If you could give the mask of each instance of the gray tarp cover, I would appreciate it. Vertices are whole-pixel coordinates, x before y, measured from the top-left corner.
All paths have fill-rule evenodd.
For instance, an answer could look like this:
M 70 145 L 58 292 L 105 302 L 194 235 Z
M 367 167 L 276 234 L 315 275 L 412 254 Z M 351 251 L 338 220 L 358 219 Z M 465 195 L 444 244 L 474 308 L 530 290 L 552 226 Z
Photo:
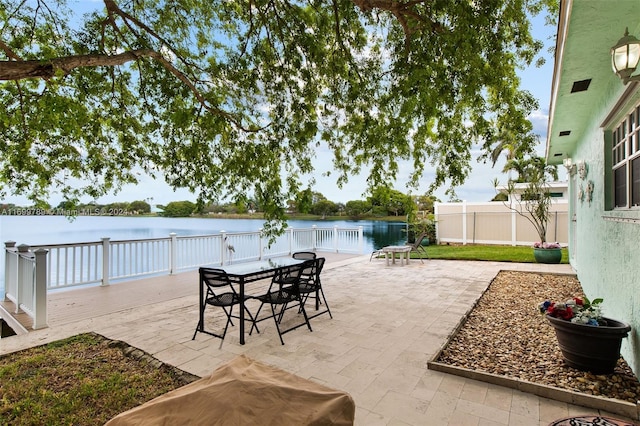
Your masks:
M 348 393 L 332 389 L 241 355 L 215 370 L 211 375 L 160 396 L 144 404 L 120 414 L 107 422 L 107 426 L 130 425 L 314 425 L 353 425 L 355 413 L 355 403 Z

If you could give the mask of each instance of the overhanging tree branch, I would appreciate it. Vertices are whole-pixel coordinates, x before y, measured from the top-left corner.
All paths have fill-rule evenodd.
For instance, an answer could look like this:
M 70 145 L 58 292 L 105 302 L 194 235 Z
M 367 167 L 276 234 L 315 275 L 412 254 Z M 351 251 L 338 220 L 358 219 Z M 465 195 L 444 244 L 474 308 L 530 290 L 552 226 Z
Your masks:
M 20 80 L 28 78 L 34 78 L 49 79 L 53 77 L 57 74 L 62 75 L 67 75 L 75 69 L 83 67 L 112 66 L 122 65 L 128 62 L 144 57 L 162 57 L 159 53 L 149 49 L 139 49 L 113 55 L 97 54 L 77 55 L 55 58 L 45 61 L 38 60 L 10 61 L 0 61 L 0 81 Z

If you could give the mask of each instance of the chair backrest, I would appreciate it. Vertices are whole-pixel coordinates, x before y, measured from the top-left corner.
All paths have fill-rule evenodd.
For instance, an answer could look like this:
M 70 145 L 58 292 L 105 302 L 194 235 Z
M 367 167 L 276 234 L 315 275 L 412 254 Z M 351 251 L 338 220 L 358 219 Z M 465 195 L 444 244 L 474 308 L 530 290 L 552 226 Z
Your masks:
M 208 288 L 213 289 L 213 288 L 229 286 L 231 287 L 231 283 L 226 272 L 224 270 L 220 269 L 202 267 L 199 268 L 199 272 L 201 283 L 206 284 Z
M 301 252 L 297 252 L 293 253 L 292 257 L 295 259 L 306 260 L 312 259 L 316 259 L 316 253 L 307 251 L 299 251 Z
M 319 276 L 325 262 L 325 257 L 315 258 L 308 262 L 304 262 L 308 265 L 303 269 L 301 276 L 304 281 L 308 282 L 312 282 L 316 284 L 319 282 Z
M 323 256 L 322 258 L 318 258 L 316 259 L 315 272 L 316 277 L 318 280 L 319 283 L 319 277 L 325 263 L 325 259 L 326 260 Z
M 272 279 L 271 287 L 275 283 L 279 283 L 279 292 L 283 292 L 286 288 L 286 292 L 291 293 L 299 297 L 300 278 L 305 270 L 311 270 L 317 260 L 311 259 L 298 264 L 288 266 L 279 269 Z M 282 286 L 286 283 L 286 287 Z
M 415 249 L 422 245 L 423 240 L 427 237 L 427 233 L 425 232 L 423 232 L 417 237 L 412 245 L 412 249 L 416 250 Z

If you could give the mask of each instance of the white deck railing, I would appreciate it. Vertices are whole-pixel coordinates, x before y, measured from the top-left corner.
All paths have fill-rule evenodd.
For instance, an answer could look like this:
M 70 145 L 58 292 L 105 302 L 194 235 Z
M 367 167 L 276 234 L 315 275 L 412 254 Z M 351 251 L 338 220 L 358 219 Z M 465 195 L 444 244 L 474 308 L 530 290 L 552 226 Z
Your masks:
M 363 228 L 319 228 L 315 227 L 306 229 L 289 229 L 270 245 L 261 231 L 233 233 L 223 232 L 219 234 L 196 236 L 179 236 L 173 233 L 164 238 L 112 241 L 108 237 L 97 242 L 39 245 L 30 247 L 22 245 L 16 247 L 14 242 L 5 242 L 5 293 L 3 299 L 14 302 L 17 310 L 22 310 L 34 318 L 34 328 L 46 327 L 46 292 L 52 290 L 94 284 L 109 285 L 111 281 L 118 281 L 155 274 L 170 274 L 197 268 L 203 265 L 219 266 L 234 263 L 287 255 L 304 250 L 341 252 L 346 253 L 364 253 Z

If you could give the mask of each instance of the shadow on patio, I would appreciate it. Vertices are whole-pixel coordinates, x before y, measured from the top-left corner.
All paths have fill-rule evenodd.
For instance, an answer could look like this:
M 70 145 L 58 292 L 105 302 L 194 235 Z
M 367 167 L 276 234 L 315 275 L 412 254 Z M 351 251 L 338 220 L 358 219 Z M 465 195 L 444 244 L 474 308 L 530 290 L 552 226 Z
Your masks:
M 598 411 L 540 397 L 515 390 L 427 369 L 427 363 L 439 350 L 464 316 L 500 270 L 572 273 L 568 265 L 509 264 L 505 263 L 427 260 L 423 263 L 414 260 L 407 266 L 394 265 L 386 266 L 384 260 L 369 261 L 369 256 L 327 255 L 327 263 L 322 274 L 322 281 L 334 318 L 322 315 L 312 320 L 313 333 L 301 328 L 285 335 L 285 345 L 281 345 L 274 325 L 266 320 L 261 324 L 261 333 L 247 336 L 245 345 L 239 345 L 238 327 L 231 327 L 224 342 L 201 333 L 191 340 L 198 319 L 197 272 L 113 285 L 107 288 L 90 289 L 84 297 L 74 296 L 79 291 L 59 293 L 50 299 L 49 328 L 2 340 L 1 354 L 55 340 L 83 332 L 92 331 L 111 339 L 124 341 L 151 354 L 159 360 L 199 376 L 208 375 L 217 367 L 242 354 L 300 376 L 349 393 L 356 401 L 356 425 L 394 424 L 422 425 L 501 424 L 546 424 L 561 417 Z M 207 315 L 207 321 L 213 320 L 212 309 Z M 216 318 L 217 324 L 224 324 L 221 316 Z M 117 311 L 107 307 L 119 304 Z

